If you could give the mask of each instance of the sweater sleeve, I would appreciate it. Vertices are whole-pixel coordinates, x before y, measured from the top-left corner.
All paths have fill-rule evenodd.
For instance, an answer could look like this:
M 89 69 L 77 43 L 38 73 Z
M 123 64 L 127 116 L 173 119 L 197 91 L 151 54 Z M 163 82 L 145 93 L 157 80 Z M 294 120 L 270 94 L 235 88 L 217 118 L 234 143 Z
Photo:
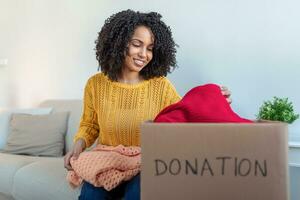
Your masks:
M 85 87 L 84 91 L 83 108 L 83 112 L 80 121 L 79 128 L 77 132 L 74 137 L 74 144 L 79 138 L 84 139 L 86 144 L 86 148 L 90 147 L 98 137 L 99 135 L 99 127 L 97 113 L 93 104 L 93 98 L 95 98 L 93 94 L 92 87 L 92 81 L 93 80 L 89 79 Z
M 177 92 L 174 86 L 171 84 L 171 89 L 172 87 L 170 97 L 170 105 L 176 103 L 181 100 L 181 97 Z
M 166 80 L 166 87 L 164 92 L 165 98 L 164 104 L 163 107 L 164 108 L 172 104 L 177 103 L 180 99 L 181 101 L 181 97 L 177 92 L 175 88 L 171 82 L 167 79 Z

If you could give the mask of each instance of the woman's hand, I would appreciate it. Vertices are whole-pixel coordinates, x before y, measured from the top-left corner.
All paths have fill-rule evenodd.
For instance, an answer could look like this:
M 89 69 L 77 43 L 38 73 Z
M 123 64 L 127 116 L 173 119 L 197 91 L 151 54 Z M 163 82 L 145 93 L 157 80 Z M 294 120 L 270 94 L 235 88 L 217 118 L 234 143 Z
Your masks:
M 79 154 L 83 152 L 86 146 L 85 141 L 82 139 L 78 139 L 71 150 L 64 156 L 64 167 L 68 170 L 72 170 L 72 168 L 70 164 L 70 160 L 72 156 L 73 158 L 76 159 L 77 159 L 79 155 Z
M 232 99 L 230 98 L 231 94 L 231 93 L 226 86 L 222 86 L 220 87 L 221 89 L 222 95 L 225 96 L 226 99 L 229 104 L 233 103 L 232 102 Z

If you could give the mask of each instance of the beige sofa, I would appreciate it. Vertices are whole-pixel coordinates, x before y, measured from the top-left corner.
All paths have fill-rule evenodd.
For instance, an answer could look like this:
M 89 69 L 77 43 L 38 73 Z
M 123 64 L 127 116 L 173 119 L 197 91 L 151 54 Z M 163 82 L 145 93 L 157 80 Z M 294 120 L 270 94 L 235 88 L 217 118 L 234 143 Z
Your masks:
M 0 200 L 74 200 L 79 198 L 80 188 L 74 189 L 70 188 L 66 180 L 66 171 L 63 166 L 63 157 L 59 157 L 55 158 L 51 157 L 38 157 L 15 155 L 0 153 Z M 73 136 L 78 127 L 82 109 L 82 100 L 48 100 L 40 104 L 39 107 L 53 107 L 53 112 L 64 111 L 70 111 L 70 115 L 68 125 L 68 130 L 65 139 L 65 151 L 67 151 L 71 148 Z

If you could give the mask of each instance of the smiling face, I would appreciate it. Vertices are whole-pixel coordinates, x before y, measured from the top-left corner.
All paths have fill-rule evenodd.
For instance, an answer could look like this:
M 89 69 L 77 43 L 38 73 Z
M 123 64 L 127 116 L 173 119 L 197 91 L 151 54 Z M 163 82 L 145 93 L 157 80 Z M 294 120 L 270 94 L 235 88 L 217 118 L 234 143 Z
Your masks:
M 138 26 L 135 30 L 133 35 L 131 39 L 128 44 L 128 50 L 126 55 L 125 58 L 123 66 L 123 73 L 129 72 L 132 73 L 138 73 L 152 60 L 153 56 L 153 52 L 154 38 L 153 34 L 150 29 L 144 26 Z

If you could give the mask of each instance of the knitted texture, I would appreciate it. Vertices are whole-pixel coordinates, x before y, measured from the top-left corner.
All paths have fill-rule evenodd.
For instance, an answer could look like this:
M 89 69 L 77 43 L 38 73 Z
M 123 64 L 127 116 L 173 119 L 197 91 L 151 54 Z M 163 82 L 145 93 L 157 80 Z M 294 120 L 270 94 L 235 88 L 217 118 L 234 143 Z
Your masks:
M 103 145 L 99 145 L 91 151 L 84 152 L 79 155 L 78 159 L 71 158 L 70 162 L 72 167 L 74 171 L 69 171 L 67 175 L 67 179 L 72 187 L 78 187 L 82 182 L 84 180 L 92 184 L 97 187 L 104 187 L 108 191 L 109 191 L 116 187 L 123 181 L 129 180 L 140 172 L 141 164 L 141 151 L 140 147 L 124 147 L 123 145 L 119 145 L 115 147 Z
M 79 129 L 75 136 L 74 141 L 75 141 L 82 137 L 85 140 L 87 147 L 91 146 L 99 136 L 98 142 L 105 145 L 114 146 L 121 144 L 125 146 L 140 146 L 140 124 L 145 121 L 154 119 L 157 114 L 164 108 L 180 100 L 180 97 L 173 86 L 167 78 L 161 77 L 149 79 L 137 84 L 128 84 L 111 81 L 107 76 L 102 73 L 98 73 L 90 78 L 86 85 L 84 95 L 84 106 Z
M 157 122 L 198 122 L 215 123 L 219 122 L 246 123 L 250 123 L 253 121 L 246 119 L 244 119 L 238 116 L 231 108 L 225 97 L 222 95 L 221 90 L 219 86 L 214 84 L 207 84 L 205 85 L 196 87 L 190 90 L 179 102 L 174 104 L 167 107 L 159 113 L 156 117 L 154 121 Z

